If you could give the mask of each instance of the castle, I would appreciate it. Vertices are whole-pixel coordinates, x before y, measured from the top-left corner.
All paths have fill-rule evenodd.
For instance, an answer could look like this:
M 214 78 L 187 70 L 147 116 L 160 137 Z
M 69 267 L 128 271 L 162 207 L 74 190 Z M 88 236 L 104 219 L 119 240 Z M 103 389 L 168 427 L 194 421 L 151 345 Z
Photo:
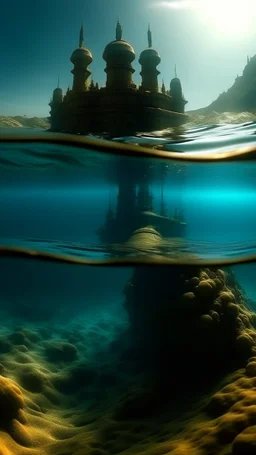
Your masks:
M 106 62 L 106 86 L 99 88 L 98 84 L 88 80 L 91 74 L 88 68 L 93 59 L 90 50 L 84 47 L 84 37 L 83 24 L 80 29 L 79 46 L 72 54 L 70 59 L 74 67 L 72 71 L 73 75 L 73 85 L 71 90 L 68 89 L 64 96 L 61 88 L 57 87 L 53 92 L 52 100 L 49 104 L 51 108 L 50 115 L 51 131 L 85 134 L 107 133 L 111 135 L 133 134 L 139 131 L 153 131 L 183 124 L 187 121 L 188 117 L 183 111 L 187 102 L 183 96 L 181 84 L 176 74 L 170 85 L 170 90 L 166 90 L 164 83 L 159 91 L 158 77 L 160 73 L 157 68 L 161 60 L 159 53 L 152 46 L 152 34 L 149 26 L 148 33 L 148 47 L 140 54 L 139 61 L 141 68 L 141 84 L 138 88 L 133 81 L 134 70 L 131 63 L 135 60 L 135 53 L 133 47 L 127 42 L 122 39 L 122 28 L 118 20 L 116 27 L 116 39 L 106 46 L 103 53 L 103 58 Z

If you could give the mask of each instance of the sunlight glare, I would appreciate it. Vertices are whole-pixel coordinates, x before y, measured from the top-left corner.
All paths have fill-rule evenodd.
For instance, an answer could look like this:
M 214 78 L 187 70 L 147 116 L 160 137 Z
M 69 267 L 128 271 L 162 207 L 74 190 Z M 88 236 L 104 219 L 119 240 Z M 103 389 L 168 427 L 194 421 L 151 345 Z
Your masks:
M 256 14 L 256 0 L 168 0 L 164 1 L 158 0 L 151 4 L 150 8 L 164 9 L 168 9 L 172 11 L 183 11 L 194 12 L 207 27 L 209 31 L 214 33 L 215 37 L 225 37 L 233 39 L 236 38 L 238 39 L 247 33 L 249 33 L 253 26 L 253 19 Z
M 234 37 L 235 36 L 240 37 L 248 32 L 251 19 L 256 9 L 256 2 L 249 0 L 202 0 L 200 3 L 200 9 L 203 17 L 202 17 L 206 24 L 209 24 L 209 27 L 213 29 L 216 35 L 222 35 Z

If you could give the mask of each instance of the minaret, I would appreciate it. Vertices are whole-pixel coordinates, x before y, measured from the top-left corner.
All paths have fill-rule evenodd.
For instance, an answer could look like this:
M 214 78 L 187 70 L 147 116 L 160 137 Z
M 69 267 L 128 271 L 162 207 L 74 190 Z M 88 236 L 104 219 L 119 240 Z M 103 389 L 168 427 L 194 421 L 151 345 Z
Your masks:
M 73 92 L 83 92 L 88 90 L 88 78 L 91 73 L 88 69 L 88 67 L 91 63 L 93 59 L 92 60 L 92 55 L 90 51 L 84 47 L 84 34 L 83 23 L 81 26 L 79 37 L 79 47 L 73 53 L 70 59 L 74 65 L 74 69 L 70 72 L 74 74 L 73 83 L 73 89 L 72 87 Z
M 162 94 L 166 94 L 166 90 L 164 82 L 164 80 L 162 80 L 162 85 L 161 90 Z
M 122 39 L 122 27 L 118 19 L 116 27 L 116 39 L 107 45 L 103 53 L 103 58 L 107 63 L 105 71 L 107 75 L 106 87 L 109 89 L 115 89 L 113 90 L 133 88 L 135 87 L 132 77 L 135 70 L 133 69 L 132 64 L 135 58 L 135 54 L 134 50 L 130 44 Z
M 59 85 L 60 80 L 58 75 L 58 77 L 57 88 L 54 89 L 53 94 L 52 100 L 52 104 L 56 105 L 62 103 L 63 99 L 63 92 Z
M 152 48 L 152 33 L 149 25 L 147 34 L 148 38 L 148 48 L 142 52 L 140 56 L 139 61 L 142 67 L 140 74 L 142 76 L 142 80 L 141 89 L 147 91 L 154 92 L 158 92 L 158 75 L 161 73 L 157 69 L 157 67 L 161 61 L 160 55 L 157 51 Z
M 58 110 L 63 101 L 63 92 L 61 88 L 59 86 L 59 78 L 58 76 L 58 81 L 57 88 L 54 89 L 52 98 L 49 104 L 50 108 L 51 106 L 50 114 L 51 130 L 55 130 L 58 129 Z
M 184 98 L 180 79 L 177 76 L 177 68 L 175 64 L 174 74 L 175 72 L 175 77 L 171 80 L 170 87 L 170 94 L 172 98 L 172 110 L 176 112 L 184 113 L 184 109 L 187 102 Z

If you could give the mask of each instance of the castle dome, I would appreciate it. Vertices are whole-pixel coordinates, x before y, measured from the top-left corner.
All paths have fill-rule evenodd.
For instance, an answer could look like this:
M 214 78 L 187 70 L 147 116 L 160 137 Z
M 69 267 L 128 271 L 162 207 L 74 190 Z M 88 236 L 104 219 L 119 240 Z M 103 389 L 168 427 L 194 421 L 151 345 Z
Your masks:
M 139 63 L 142 64 L 149 61 L 155 61 L 153 62 L 157 65 L 161 62 L 161 58 L 159 52 L 152 48 L 147 48 L 140 54 Z
M 105 48 L 103 54 L 103 58 L 106 62 L 114 60 L 124 60 L 128 63 L 130 63 L 134 61 L 135 57 L 135 52 L 132 46 L 126 41 L 122 40 L 122 28 L 119 21 L 117 22 L 116 31 L 116 39 L 108 44 Z
M 86 63 L 88 66 L 92 61 L 93 59 L 90 50 L 87 49 L 83 47 L 79 47 L 73 52 L 70 59 L 73 64 L 79 63 L 82 62 Z
M 171 81 L 171 83 L 176 84 L 180 84 L 181 83 L 179 78 L 177 77 L 173 78 Z
M 58 95 L 62 95 L 63 92 L 61 88 L 58 87 L 54 89 L 53 94 L 53 95 L 58 96 Z
M 130 64 L 135 58 L 135 52 L 132 46 L 127 42 L 123 40 L 115 40 L 111 42 L 105 47 L 103 55 L 103 59 L 106 61 L 118 58 L 121 56 L 125 57 Z
M 63 92 L 61 88 L 59 86 L 59 76 L 58 78 L 58 84 L 57 89 L 56 87 L 53 91 L 52 101 L 55 103 L 57 103 L 62 102 L 63 96 Z
M 173 90 L 171 89 L 176 89 L 180 88 L 181 90 L 181 82 L 179 78 L 176 77 L 172 79 L 170 85 L 170 89 Z
M 79 46 L 72 54 L 70 60 L 74 65 L 78 63 L 79 64 L 83 63 L 87 66 L 91 63 L 93 59 L 90 50 L 85 48 L 84 45 L 84 38 L 83 23 L 80 30 L 79 45 Z
M 139 61 L 140 64 L 143 65 L 146 63 L 152 63 L 156 66 L 161 62 L 161 58 L 159 52 L 152 48 L 152 33 L 149 24 L 148 29 L 147 35 L 148 37 L 148 48 L 146 49 L 140 54 Z
M 170 86 L 171 96 L 175 97 L 182 98 L 182 87 L 180 79 L 178 78 L 176 74 L 175 74 L 176 78 L 175 76 L 171 81 Z M 176 73 L 176 67 L 175 69 L 175 73 Z

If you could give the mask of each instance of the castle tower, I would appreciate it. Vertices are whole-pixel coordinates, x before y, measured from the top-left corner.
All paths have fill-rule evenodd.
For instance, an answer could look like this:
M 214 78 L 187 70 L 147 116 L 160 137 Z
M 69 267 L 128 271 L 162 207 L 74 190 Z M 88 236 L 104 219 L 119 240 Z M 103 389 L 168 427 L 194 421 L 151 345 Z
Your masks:
M 133 83 L 132 76 L 135 70 L 133 69 L 132 64 L 135 58 L 135 54 L 134 50 L 130 44 L 122 39 L 122 28 L 120 23 L 118 19 L 116 30 L 116 39 L 108 44 L 105 48 L 103 54 L 103 58 L 107 64 L 105 70 L 107 76 L 106 87 L 109 89 L 119 90 L 131 88 L 135 88 L 135 84 Z
M 152 33 L 149 25 L 147 34 L 148 36 L 148 48 L 144 50 L 141 54 L 139 60 L 140 65 L 141 63 L 142 69 L 140 74 L 142 79 L 141 89 L 147 91 L 154 92 L 158 92 L 158 75 L 161 73 L 157 69 L 157 67 L 161 61 L 160 55 L 157 51 L 152 48 Z
M 51 130 L 58 130 L 58 125 L 59 127 L 58 120 L 58 116 L 55 114 L 57 113 L 59 108 L 63 101 L 63 92 L 61 88 L 59 86 L 59 77 L 58 79 L 58 83 L 57 88 L 54 89 L 53 93 L 52 98 L 49 104 L 50 108 L 51 108 L 50 113 Z
M 56 106 L 62 103 L 63 99 L 63 92 L 61 88 L 59 86 L 59 76 L 58 79 L 58 83 L 57 88 L 54 89 L 52 99 L 50 103 L 49 104 L 51 107 Z
M 177 73 L 176 64 L 175 66 L 175 77 L 171 80 L 170 87 L 170 94 L 172 98 L 173 108 L 173 110 L 177 112 L 184 113 L 185 104 L 187 104 L 187 102 L 184 98 L 180 79 L 177 77 Z
M 70 72 L 74 74 L 73 83 L 73 88 L 72 88 L 74 92 L 83 92 L 88 90 L 88 84 L 87 80 L 91 73 L 88 69 L 88 67 L 91 63 L 93 59 L 92 60 L 92 55 L 90 51 L 84 47 L 84 38 L 83 23 L 80 30 L 79 42 L 79 46 L 73 53 L 70 59 L 74 66 L 74 69 Z
M 162 80 L 162 84 L 161 91 L 162 94 L 166 94 L 166 90 L 164 82 L 164 80 Z

